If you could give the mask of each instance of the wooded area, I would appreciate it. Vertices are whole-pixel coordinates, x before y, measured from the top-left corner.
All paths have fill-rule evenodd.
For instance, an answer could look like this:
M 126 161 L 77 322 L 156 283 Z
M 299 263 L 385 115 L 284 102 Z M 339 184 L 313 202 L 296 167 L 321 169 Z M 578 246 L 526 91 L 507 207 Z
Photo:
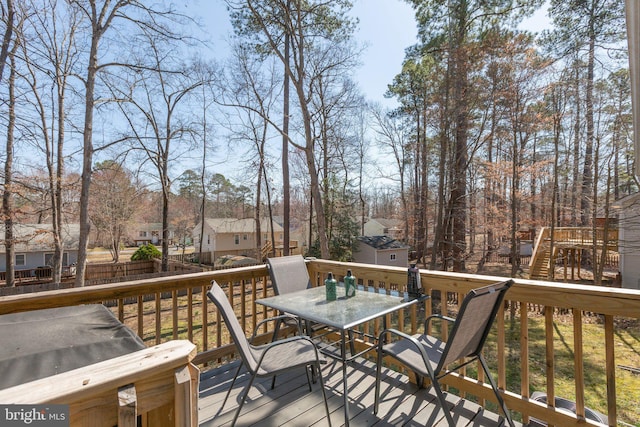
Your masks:
M 112 247 L 118 248 L 125 225 L 136 219 L 163 222 L 163 266 L 167 266 L 169 223 L 186 234 L 204 217 L 283 217 L 287 255 L 290 224 L 307 224 L 311 256 L 348 261 L 366 217 L 401 218 L 406 242 L 429 268 L 464 271 L 470 253 L 491 253 L 506 244 L 516 260 L 521 230 L 568 226 L 594 227 L 599 218 L 610 218 L 613 202 L 638 191 L 633 159 L 630 93 L 623 0 L 499 0 L 407 0 L 414 8 L 420 42 L 407 48 L 401 72 L 389 83 L 387 95 L 399 105 L 393 111 L 369 102 L 352 77 L 363 49 L 353 37 L 358 23 L 349 0 L 225 0 L 235 34 L 230 35 L 231 58 L 223 62 L 206 40 L 207 34 L 193 10 L 168 3 L 151 6 L 142 1 L 57 0 L 2 0 L 0 71 L 0 125 L 5 137 L 2 178 L 7 277 L 13 277 L 13 223 L 52 222 L 55 236 L 66 222 L 82 224 L 76 286 L 82 286 L 90 226 L 108 236 Z M 211 162 L 225 146 L 245 159 L 234 166 L 244 178 L 234 183 Z M 535 35 L 518 29 L 519 21 L 546 6 L 551 27 Z M 61 277 L 63 246 L 56 238 L 53 277 Z

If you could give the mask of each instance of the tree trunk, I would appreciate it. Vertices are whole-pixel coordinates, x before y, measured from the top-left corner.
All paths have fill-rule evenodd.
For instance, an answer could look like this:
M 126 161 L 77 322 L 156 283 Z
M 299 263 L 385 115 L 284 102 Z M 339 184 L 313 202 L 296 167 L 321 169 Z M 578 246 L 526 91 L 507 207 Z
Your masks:
M 15 252 L 13 226 L 13 176 L 12 172 L 13 162 L 14 133 L 16 117 L 15 110 L 15 80 L 16 72 L 15 68 L 14 49 L 10 55 L 11 68 L 8 86 L 9 97 L 8 108 L 8 119 L 6 145 L 4 176 L 4 189 L 2 201 L 2 207 L 4 219 L 5 233 L 5 248 L 6 264 L 5 281 L 7 287 L 15 287 Z
M 93 28 L 85 88 L 85 108 L 83 138 L 83 163 L 81 181 L 80 208 L 79 219 L 80 226 L 78 256 L 78 261 L 76 270 L 75 287 L 83 287 L 86 268 L 89 235 L 90 231 L 89 208 L 90 187 L 93 163 L 93 158 L 94 150 L 92 141 L 95 82 L 98 65 L 98 45 L 102 34 L 103 28 L 97 28 L 98 24 L 94 20 Z
M 288 150 L 290 102 L 290 77 L 287 71 L 290 61 L 290 35 L 287 31 L 285 35 L 284 59 L 286 63 L 284 68 L 283 97 L 283 130 L 282 153 L 283 194 L 283 256 L 289 255 L 290 237 L 290 176 L 289 169 Z M 287 1 L 287 9 L 290 9 L 290 1 Z

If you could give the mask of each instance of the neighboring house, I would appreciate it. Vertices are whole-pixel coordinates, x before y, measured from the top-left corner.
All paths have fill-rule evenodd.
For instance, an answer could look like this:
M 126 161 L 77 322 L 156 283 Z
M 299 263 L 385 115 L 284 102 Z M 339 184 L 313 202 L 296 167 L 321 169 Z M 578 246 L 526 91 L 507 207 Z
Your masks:
M 636 193 L 618 200 L 613 206 L 618 212 L 618 237 L 619 269 L 621 276 L 623 288 L 632 289 L 640 289 L 640 193 Z
M 403 241 L 404 237 L 403 223 L 399 220 L 382 218 L 373 218 L 364 223 L 364 236 L 380 236 L 384 235 L 389 236 L 394 239 Z
M 51 266 L 51 261 L 54 253 L 53 232 L 53 228 L 51 224 L 22 224 L 18 225 L 14 225 L 14 240 L 15 256 L 14 263 L 16 271 L 37 269 L 38 267 Z M 64 248 L 63 257 L 63 266 L 68 266 L 77 263 L 80 231 L 79 224 L 64 224 L 62 235 Z M 1 243 L 0 246 L 0 271 L 6 271 L 6 252 L 4 228 L 1 229 L 0 234 Z
M 130 231 L 127 239 L 129 243 L 133 243 L 134 246 L 142 246 L 150 243 L 151 244 L 158 246 L 162 244 L 162 223 L 137 223 L 131 225 L 129 228 Z M 169 226 L 169 244 L 170 246 L 174 244 L 174 230 Z
M 221 255 L 242 255 L 260 259 L 261 257 L 257 252 L 256 223 L 255 219 L 249 218 L 245 219 L 225 218 L 205 218 L 204 225 L 202 252 L 211 252 L 213 261 Z M 261 240 L 263 245 L 271 239 L 271 228 L 269 220 L 263 219 L 261 222 Z M 200 251 L 200 239 L 202 223 L 198 223 L 193 229 L 194 245 L 196 251 Z M 273 227 L 276 241 L 282 242 L 283 236 L 283 228 L 278 224 L 275 221 Z
M 409 246 L 406 245 L 388 236 L 362 236 L 358 238 L 358 247 L 353 255 L 354 262 L 382 265 L 405 267 L 409 266 Z

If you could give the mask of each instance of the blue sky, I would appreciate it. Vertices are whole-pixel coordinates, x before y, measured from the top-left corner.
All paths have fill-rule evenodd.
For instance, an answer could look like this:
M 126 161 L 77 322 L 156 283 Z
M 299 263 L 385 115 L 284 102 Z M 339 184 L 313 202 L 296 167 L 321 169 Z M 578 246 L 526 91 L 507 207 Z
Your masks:
M 416 43 L 417 30 L 413 10 L 405 0 L 353 0 L 354 6 L 352 14 L 360 20 L 356 36 L 357 41 L 368 46 L 362 58 L 362 66 L 355 72 L 355 79 L 369 100 L 377 101 L 389 106 L 396 104 L 391 100 L 385 100 L 384 95 L 388 85 L 401 70 L 405 49 Z M 220 52 L 222 56 L 226 55 L 226 35 L 232 31 L 225 5 L 223 0 L 198 0 L 188 3 L 194 13 L 199 13 L 207 28 L 216 52 Z M 542 9 L 520 27 L 532 31 L 539 31 L 547 25 L 546 10 Z
M 358 43 L 367 46 L 361 60 L 362 66 L 354 71 L 354 79 L 360 87 L 367 100 L 378 102 L 388 108 L 394 108 L 397 104 L 395 100 L 383 98 L 387 87 L 401 70 L 406 48 L 416 44 L 417 30 L 413 10 L 405 0 L 353 0 L 354 6 L 352 14 L 359 19 L 359 25 L 355 36 Z M 215 58 L 220 61 L 224 60 L 228 53 L 226 38 L 232 31 L 224 0 L 190 0 L 185 3 L 189 14 L 200 17 L 212 44 Z M 234 179 L 234 175 L 242 175 L 239 165 L 231 153 L 218 153 L 215 168 L 230 169 L 221 172 Z M 545 11 L 540 11 L 537 15 L 521 27 L 531 31 L 538 31 L 546 25 Z
M 417 32 L 413 12 L 410 6 L 405 1 L 397 0 L 354 0 L 353 16 L 358 17 L 360 22 L 356 37 L 358 42 L 368 46 L 362 58 L 362 66 L 356 71 L 355 78 L 368 99 L 386 103 L 383 95 L 396 74 L 400 72 L 405 49 L 415 43 Z M 198 14 L 206 26 L 218 59 L 222 59 L 227 53 L 225 37 L 232 31 L 225 5 L 222 0 L 200 0 L 189 4 L 193 14 Z

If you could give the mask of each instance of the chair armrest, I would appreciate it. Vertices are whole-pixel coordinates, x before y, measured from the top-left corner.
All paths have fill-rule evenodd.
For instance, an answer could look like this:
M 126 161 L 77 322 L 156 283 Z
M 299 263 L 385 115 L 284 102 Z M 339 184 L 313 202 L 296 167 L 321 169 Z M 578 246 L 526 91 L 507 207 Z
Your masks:
M 387 333 L 406 339 L 413 339 L 413 337 L 403 332 L 396 329 L 391 328 L 387 328 L 381 332 L 380 333 L 378 337 L 378 346 L 380 346 L 383 342 L 383 338 Z
M 264 323 L 276 321 L 281 320 L 286 320 L 286 319 L 294 321 L 297 325 L 298 335 L 302 335 L 302 331 L 297 317 L 289 314 L 284 314 L 264 319 L 257 324 L 249 341 L 253 341 L 259 329 Z
M 455 319 L 441 314 L 434 314 L 429 316 L 425 319 L 424 326 L 424 333 L 427 334 L 428 328 L 430 324 L 432 319 L 438 319 L 446 321 L 451 323 L 455 323 Z

